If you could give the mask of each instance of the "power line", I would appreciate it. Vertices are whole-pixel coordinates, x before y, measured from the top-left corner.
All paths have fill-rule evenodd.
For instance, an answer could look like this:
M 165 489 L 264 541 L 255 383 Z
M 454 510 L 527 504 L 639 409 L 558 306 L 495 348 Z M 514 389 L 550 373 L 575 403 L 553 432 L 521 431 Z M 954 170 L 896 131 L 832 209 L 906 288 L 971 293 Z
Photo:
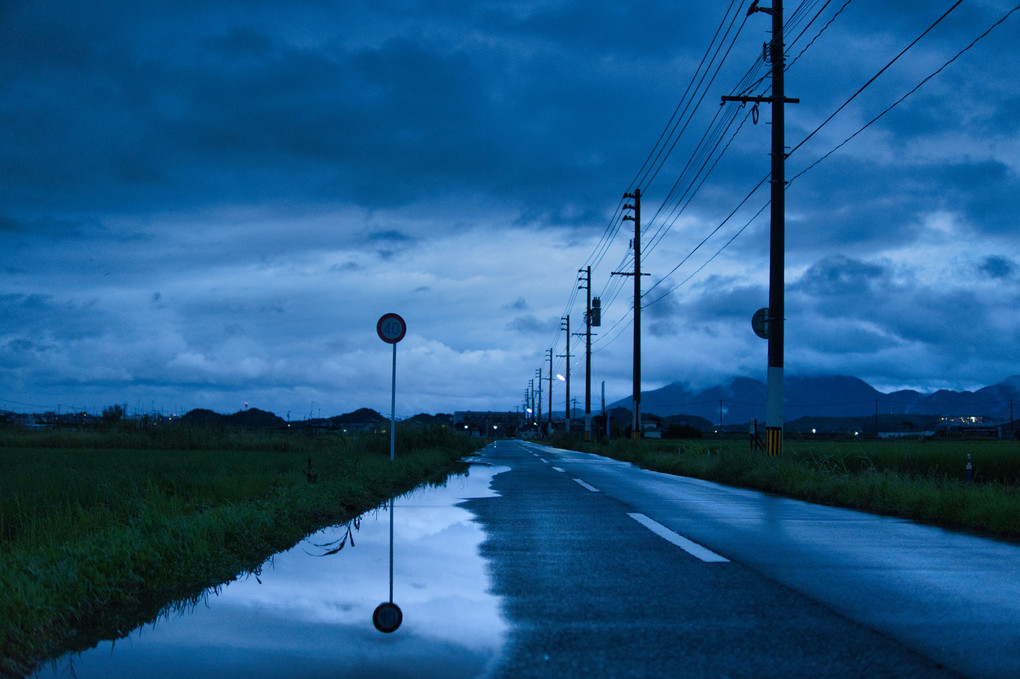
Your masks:
M 668 151 L 663 155 L 650 178 L 646 172 L 641 185 L 646 188 L 652 184 L 667 159 L 671 154 L 692 120 L 694 114 L 703 102 L 731 51 L 748 17 L 745 16 L 724 54 L 720 60 L 707 84 L 702 88 L 707 72 L 703 73 L 695 91 L 702 89 L 701 95 L 694 109 L 690 109 L 690 101 L 685 111 L 690 110 L 690 115 L 686 115 L 686 121 L 683 126 L 675 136 L 671 135 L 673 139 Z M 735 15 L 723 39 L 725 40 L 736 19 Z M 674 127 L 674 132 L 681 121 L 679 119 Z M 716 50 L 717 55 L 721 47 L 721 43 Z M 713 55 L 713 63 L 716 58 Z
M 735 114 L 720 121 L 718 114 L 714 117 L 673 186 L 646 227 L 648 231 L 656 227 L 645 253 L 649 253 L 665 236 L 669 229 L 683 213 L 710 175 L 746 121 L 748 112 L 720 152 L 715 153 L 736 120 Z M 632 182 L 631 187 L 640 181 L 646 186 L 655 179 L 690 123 L 690 118 L 704 100 L 703 93 L 692 110 L 691 106 L 715 61 L 735 21 L 730 16 L 733 6 L 731 2 L 695 74 L 665 128 Z M 857 131 L 792 178 L 788 184 L 803 175 L 851 140 L 941 72 L 1020 8 L 1018 4 L 975 40 Z M 963 0 L 958 0 L 853 94 L 823 122 L 786 155 L 792 155 L 959 6 Z M 665 276 L 656 281 L 641 297 L 646 297 L 670 278 L 728 223 L 770 176 L 766 175 L 728 215 Z M 769 206 L 767 201 L 752 217 L 691 274 L 642 306 L 646 308 L 658 302 L 689 281 L 722 253 Z M 601 264 L 620 232 L 622 200 L 585 265 L 593 262 L 593 268 Z M 790 42 L 790 48 L 803 38 L 832 2 L 825 0 L 820 9 L 811 15 L 821 0 L 802 3 L 787 24 L 791 27 L 808 20 L 802 31 Z M 634 321 L 630 309 L 594 341 L 598 352 L 611 344 Z M 741 80 L 735 91 L 746 92 L 766 82 L 767 76 L 757 77 L 762 62 L 756 61 Z M 821 37 L 853 0 L 846 0 L 787 66 L 787 70 Z M 603 314 L 609 310 L 624 287 L 610 276 L 602 291 Z M 707 82 L 713 83 L 732 47 L 732 42 Z M 632 253 L 626 252 L 619 268 L 623 270 L 629 263 Z M 715 44 L 728 18 L 730 26 L 723 35 L 723 42 Z M 570 296 L 568 310 L 573 307 L 578 293 L 575 289 Z
M 701 241 L 667 274 L 650 287 L 644 294 L 647 295 L 681 267 L 685 263 L 713 236 L 728 222 L 753 195 L 756 192 L 768 181 L 771 175 L 767 173 L 748 193 L 742 201 Z
M 686 112 L 687 108 L 684 103 L 705 63 L 715 44 L 721 30 L 726 23 L 726 19 L 733 10 L 737 0 L 731 0 L 730 4 L 723 16 L 699 64 L 671 116 L 645 161 L 638 171 L 628 187 L 628 192 L 637 186 L 646 184 L 644 180 L 653 165 L 657 162 L 665 147 L 683 116 L 677 117 L 682 108 Z M 715 52 L 718 54 L 718 47 Z
M 689 125 L 694 113 L 700 106 L 730 53 L 746 20 L 746 16 L 729 41 L 729 45 L 723 50 L 740 13 L 735 0 L 731 0 L 704 54 L 681 99 L 652 149 L 631 183 L 630 190 L 638 183 L 652 183 L 675 148 L 680 137 Z M 599 266 L 617 238 L 622 223 L 619 218 L 622 208 L 622 200 L 617 206 L 599 241 L 585 263 L 595 268 Z M 576 302 L 577 290 L 571 290 L 564 315 L 568 314 Z M 614 288 L 608 302 L 614 301 L 621 287 Z M 703 90 L 693 110 L 692 105 L 699 90 Z M 701 167 L 708 163 L 708 158 Z
M 864 126 L 789 180 L 787 185 L 817 165 L 883 116 L 952 63 L 1020 8 L 1019 4 L 1011 10 L 966 47 Z M 886 70 L 951 13 L 963 0 L 959 0 L 951 7 L 858 90 L 831 115 L 787 154 L 788 156 L 798 149 L 880 76 Z M 734 214 L 735 210 L 707 236 L 665 276 L 657 281 L 643 294 L 647 295 L 671 276 L 691 258 Z M 727 243 L 692 274 L 650 302 L 646 306 L 656 303 L 687 282 L 720 254 L 752 222 L 748 222 Z M 735 209 L 740 208 L 763 183 L 769 179 L 767 175 Z M 839 14 L 853 0 L 847 0 L 832 19 L 819 33 L 825 30 Z M 767 202 L 757 214 L 767 207 Z
M 1020 4 L 1014 7 L 980 35 L 941 66 L 923 79 L 909 91 L 904 94 L 885 109 L 841 142 L 791 178 L 788 183 L 792 182 L 819 164 L 884 116 L 927 83 L 988 35 L 997 27 L 1006 21 L 1009 17 L 1020 9 Z M 828 120 L 827 120 L 809 135 L 809 137 L 819 130 Z M 803 141 L 792 150 L 795 150 L 805 143 Z
M 789 156 L 802 146 L 866 89 L 905 54 L 930 32 L 961 4 L 963 0 L 957 0 L 950 8 L 937 19 L 916 38 L 902 50 L 888 63 L 884 66 L 842 104 L 824 121 L 809 134 L 787 154 Z
M 661 241 L 691 203 L 701 188 L 707 181 L 723 156 L 741 130 L 747 119 L 751 114 L 751 110 L 748 111 L 721 151 L 712 159 L 712 155 L 722 142 L 723 136 L 733 125 L 740 107 L 729 107 L 733 112 L 732 116 L 724 129 L 720 133 L 711 150 L 706 156 L 694 176 L 702 178 L 695 186 L 692 182 L 680 197 L 663 224 L 650 240 L 646 254 L 650 254 Z M 674 190 L 682 177 L 682 175 L 674 186 Z M 711 160 L 712 166 L 707 165 Z
M 846 0 L 840 8 L 801 51 L 785 66 L 788 71 L 796 62 L 817 40 L 831 25 L 840 15 L 843 11 L 853 0 Z M 792 48 L 795 43 L 806 33 L 806 31 L 814 21 L 813 17 L 812 22 L 807 25 L 804 31 L 791 42 L 788 48 Z M 820 15 L 829 4 L 829 0 L 827 0 L 826 5 L 821 9 L 816 17 Z
M 646 308 L 660 301 L 669 295 L 674 291 L 688 282 L 705 268 L 736 240 L 761 214 L 770 205 L 771 201 L 767 200 L 751 218 L 725 243 L 710 257 L 700 266 L 683 280 L 677 283 L 671 288 L 655 299 L 647 303 L 643 308 Z

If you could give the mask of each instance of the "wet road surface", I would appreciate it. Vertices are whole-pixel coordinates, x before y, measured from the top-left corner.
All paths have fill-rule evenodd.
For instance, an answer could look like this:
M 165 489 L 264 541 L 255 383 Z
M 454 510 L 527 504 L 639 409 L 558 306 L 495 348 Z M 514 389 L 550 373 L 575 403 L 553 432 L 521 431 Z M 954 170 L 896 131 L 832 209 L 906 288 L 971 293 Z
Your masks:
M 489 537 L 483 546 L 512 629 L 501 669 L 502 676 L 684 676 L 923 677 L 934 676 L 1020 677 L 1020 547 L 883 517 L 824 507 L 647 471 L 602 457 L 503 441 L 485 451 L 485 459 L 511 468 L 492 482 L 500 497 L 469 502 L 467 507 L 479 515 Z

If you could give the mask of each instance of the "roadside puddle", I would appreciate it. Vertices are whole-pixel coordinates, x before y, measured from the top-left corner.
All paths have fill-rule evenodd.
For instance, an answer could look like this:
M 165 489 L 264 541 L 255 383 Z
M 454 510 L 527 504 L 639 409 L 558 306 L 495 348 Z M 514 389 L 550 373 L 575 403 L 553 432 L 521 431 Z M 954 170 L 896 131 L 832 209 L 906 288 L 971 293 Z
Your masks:
M 473 463 L 466 474 L 450 477 L 444 487 L 422 487 L 393 501 L 393 601 L 403 612 L 399 629 L 385 635 L 373 626 L 373 611 L 390 597 L 390 516 L 389 503 L 365 514 L 350 524 L 330 527 L 313 534 L 288 551 L 271 556 L 259 573 L 210 591 L 194 606 L 164 615 L 115 642 L 106 641 L 83 653 L 65 656 L 41 668 L 32 678 L 75 677 L 79 679 L 144 676 L 153 678 L 300 677 L 483 677 L 490 673 L 503 650 L 507 629 L 480 547 L 486 536 L 473 514 L 458 505 L 466 499 L 494 496 L 488 482 L 504 468 Z

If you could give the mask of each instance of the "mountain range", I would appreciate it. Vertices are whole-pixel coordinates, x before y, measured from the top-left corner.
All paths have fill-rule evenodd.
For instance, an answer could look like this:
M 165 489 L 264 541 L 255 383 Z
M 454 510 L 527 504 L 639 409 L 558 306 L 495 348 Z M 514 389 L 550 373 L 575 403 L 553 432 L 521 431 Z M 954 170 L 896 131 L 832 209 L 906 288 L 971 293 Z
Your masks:
M 972 391 L 941 390 L 926 394 L 913 390 L 905 390 L 883 393 L 856 377 L 836 375 L 824 376 L 787 376 L 784 381 L 784 420 L 791 421 L 807 416 L 828 417 L 858 417 L 880 415 L 911 415 L 978 416 L 1002 422 L 1013 419 L 1014 404 L 1020 408 L 1020 374 L 1010 377 L 997 384 Z M 724 425 L 746 423 L 753 419 L 764 420 L 766 397 L 766 383 L 749 378 L 735 378 L 727 383 L 700 390 L 691 389 L 686 383 L 675 382 L 658 389 L 642 392 L 641 412 L 665 417 L 679 415 L 698 416 L 718 425 L 721 419 Z M 610 404 L 608 408 L 631 408 L 631 398 L 626 398 Z

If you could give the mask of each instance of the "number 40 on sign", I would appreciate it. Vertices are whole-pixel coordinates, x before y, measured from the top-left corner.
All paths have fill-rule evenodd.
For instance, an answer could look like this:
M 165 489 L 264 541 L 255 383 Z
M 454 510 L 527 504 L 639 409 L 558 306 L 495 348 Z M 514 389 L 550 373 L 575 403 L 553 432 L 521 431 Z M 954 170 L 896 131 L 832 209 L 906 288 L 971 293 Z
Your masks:
M 406 325 L 403 318 L 399 315 L 394 313 L 389 313 L 382 316 L 377 323 L 377 332 L 379 336 L 383 341 L 391 344 L 395 344 L 403 339 L 406 333 Z

